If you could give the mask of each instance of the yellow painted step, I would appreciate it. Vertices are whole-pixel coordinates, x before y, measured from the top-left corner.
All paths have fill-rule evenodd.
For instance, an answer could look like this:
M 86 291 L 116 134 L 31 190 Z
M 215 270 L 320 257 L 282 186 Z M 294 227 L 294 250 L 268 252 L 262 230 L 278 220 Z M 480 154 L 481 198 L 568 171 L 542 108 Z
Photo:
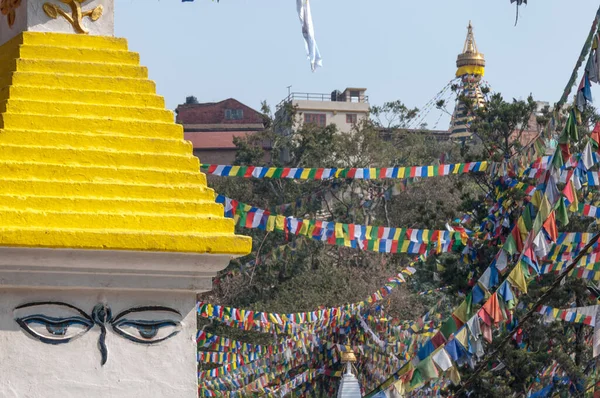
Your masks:
M 107 116 L 103 118 L 51 116 L 47 115 L 4 113 L 0 115 L 0 128 L 9 129 L 32 130 L 38 130 L 43 131 L 47 129 L 54 131 L 79 132 L 95 133 L 102 134 L 104 133 L 113 135 L 117 134 L 142 137 L 153 137 L 169 139 L 183 139 L 183 130 L 182 126 L 174 123 L 152 122 L 147 122 L 128 120 L 114 120 Z
M 167 139 L 143 137 L 133 137 L 121 135 L 95 134 L 75 132 L 38 131 L 32 130 L 0 130 L 0 144 L 19 145 L 30 145 L 34 144 L 41 147 L 49 146 L 60 147 L 66 147 L 82 149 L 113 150 L 121 150 L 133 152 L 186 155 L 191 154 L 193 150 L 191 142 L 178 139 Z
M 18 58 L 36 60 L 58 60 L 69 61 L 90 62 L 135 65 L 139 65 L 140 58 L 138 53 L 128 51 L 97 48 L 82 48 L 62 46 L 32 45 L 22 45 L 18 47 L 8 48 L 1 47 L 0 60 L 4 61 Z
M 148 68 L 136 65 L 131 65 L 74 61 L 44 60 L 18 59 L 14 59 L 0 64 L 0 73 L 23 72 L 52 73 L 59 73 L 81 75 L 109 76 L 114 77 L 139 78 L 145 79 L 148 78 Z
M 58 165 L 75 165 L 109 167 L 126 167 L 140 169 L 172 170 L 192 172 L 199 172 L 199 160 L 191 154 L 184 156 L 169 154 L 153 154 L 123 151 L 104 151 L 96 149 L 79 149 L 59 147 L 50 147 L 7 145 L 0 141 L 0 161 L 11 162 L 35 162 Z
M 18 162 L 0 161 L 0 176 L 7 179 L 44 180 L 61 179 L 76 182 L 113 182 L 170 185 L 191 185 L 195 184 L 206 185 L 206 176 L 199 172 L 190 172 L 170 170 L 166 171 L 153 169 L 145 169 L 122 167 L 112 167 L 48 164 L 37 162 Z
M 49 230 L 56 229 L 83 229 L 87 228 L 94 229 L 100 227 L 107 230 L 153 231 L 172 232 L 208 233 L 234 233 L 234 220 L 222 217 L 199 215 L 194 216 L 144 213 L 126 214 L 111 212 L 57 211 L 17 210 L 0 206 L 0 218 L 3 226 L 12 227 L 45 227 Z
M 95 90 L 91 87 L 90 90 L 77 90 L 66 87 L 62 88 L 27 86 L 9 86 L 7 87 L 0 87 L 0 100 L 15 99 L 22 99 L 52 101 L 63 102 L 74 102 L 103 105 L 122 106 L 144 106 L 156 108 L 165 108 L 164 98 L 155 94 L 124 93 L 120 92 Z
M 106 231 L 101 229 L 91 230 L 72 229 L 68 230 L 50 231 L 44 228 L 15 228 L 5 227 L 0 229 L 0 246 L 61 248 L 114 250 L 129 250 L 171 252 L 181 252 L 238 255 L 247 255 L 251 250 L 251 238 L 244 236 L 236 236 L 232 234 L 208 234 L 170 233 L 119 231 Z
M 16 72 L 4 79 L 0 78 L 0 86 L 10 85 L 15 86 L 21 85 L 39 87 L 66 88 L 82 90 L 94 90 L 123 92 L 145 94 L 154 94 L 156 89 L 154 81 L 146 79 L 140 79 L 113 77 L 95 76 L 83 76 L 70 74 L 21 72 Z
M 146 199 L 165 200 L 182 200 L 191 201 L 195 200 L 208 201 L 214 201 L 214 191 L 203 185 L 170 185 L 131 183 L 123 183 L 107 181 L 96 182 L 66 181 L 58 179 L 12 179 L 0 175 L 0 194 L 9 195 L 38 196 L 88 197 Z
M 89 212 L 114 212 L 124 214 L 137 213 L 180 214 L 184 215 L 203 214 L 223 217 L 224 213 L 223 206 L 212 201 L 206 200 L 196 200 L 192 201 L 184 200 L 135 199 L 117 198 L 78 197 L 50 196 L 0 195 L 0 207 L 9 208 L 17 210 L 29 210 L 60 211 L 67 209 L 84 209 Z
M 127 40 L 123 38 L 119 38 L 108 36 L 82 35 L 76 35 L 64 33 L 30 32 L 26 31 L 5 43 L 7 47 L 13 46 L 17 46 L 21 44 L 31 45 L 64 46 L 97 49 L 101 48 L 106 49 L 126 51 L 128 50 Z
M 97 105 L 73 102 L 36 101 L 28 100 L 10 99 L 7 101 L 0 101 L 0 113 L 4 112 L 34 114 L 39 114 L 67 116 L 83 116 L 87 117 L 104 116 L 108 116 L 121 119 L 131 119 L 143 121 L 158 121 L 167 123 L 174 122 L 174 113 L 165 109 L 145 107 L 112 106 L 102 105 Z

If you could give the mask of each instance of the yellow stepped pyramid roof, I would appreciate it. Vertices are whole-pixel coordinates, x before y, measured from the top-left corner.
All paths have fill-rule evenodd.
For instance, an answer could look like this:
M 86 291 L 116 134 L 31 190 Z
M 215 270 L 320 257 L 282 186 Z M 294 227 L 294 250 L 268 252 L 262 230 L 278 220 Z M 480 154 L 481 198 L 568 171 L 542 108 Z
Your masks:
M 126 40 L 109 37 L 52 33 L 24 32 L 0 47 L 0 246 L 183 252 L 243 255 L 251 251 L 251 238 L 234 235 L 234 221 L 223 217 L 223 207 L 214 202 L 214 192 L 207 187 L 205 175 L 199 171 L 199 160 L 194 157 L 191 144 L 183 140 L 183 127 L 174 123 L 173 113 L 165 109 L 163 98 L 156 94 L 154 82 L 148 79 L 147 69 L 139 65 L 139 55 L 128 51 Z

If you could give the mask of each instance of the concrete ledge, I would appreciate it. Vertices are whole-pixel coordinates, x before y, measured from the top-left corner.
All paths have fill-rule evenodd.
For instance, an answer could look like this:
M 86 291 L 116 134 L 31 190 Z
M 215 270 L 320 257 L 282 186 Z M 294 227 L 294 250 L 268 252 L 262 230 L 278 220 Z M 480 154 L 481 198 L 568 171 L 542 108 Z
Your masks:
M 210 290 L 212 286 L 212 279 L 218 271 L 226 267 L 232 256 L 222 255 L 151 252 L 54 249 L 43 249 L 0 247 L 0 288 L 91 289 L 116 290 L 202 292 Z

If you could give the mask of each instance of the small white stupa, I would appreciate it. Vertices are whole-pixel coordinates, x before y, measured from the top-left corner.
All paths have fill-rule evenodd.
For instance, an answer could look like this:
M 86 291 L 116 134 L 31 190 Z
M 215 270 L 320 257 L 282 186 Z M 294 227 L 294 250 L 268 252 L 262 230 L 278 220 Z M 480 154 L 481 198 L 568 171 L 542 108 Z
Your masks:
M 346 352 L 342 352 L 342 362 L 345 363 L 346 369 L 345 373 L 340 384 L 337 397 L 340 398 L 358 398 L 362 397 L 360 385 L 358 380 L 352 371 L 352 363 L 356 362 L 356 357 L 350 347 L 345 347 L 349 350 Z

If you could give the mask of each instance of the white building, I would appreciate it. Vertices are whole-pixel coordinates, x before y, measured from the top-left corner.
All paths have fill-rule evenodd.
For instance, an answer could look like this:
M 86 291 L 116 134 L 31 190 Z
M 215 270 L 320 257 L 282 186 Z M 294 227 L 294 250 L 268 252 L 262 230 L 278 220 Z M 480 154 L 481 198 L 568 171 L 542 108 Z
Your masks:
M 323 127 L 334 123 L 340 132 L 347 133 L 357 124 L 369 117 L 369 106 L 366 88 L 347 88 L 342 92 L 336 90 L 329 94 L 305 93 L 293 92 L 279 104 L 275 115 L 276 123 L 279 128 L 278 133 L 289 134 L 291 129 L 306 123 L 311 123 Z M 290 108 L 294 109 L 295 115 L 294 123 L 290 123 Z

